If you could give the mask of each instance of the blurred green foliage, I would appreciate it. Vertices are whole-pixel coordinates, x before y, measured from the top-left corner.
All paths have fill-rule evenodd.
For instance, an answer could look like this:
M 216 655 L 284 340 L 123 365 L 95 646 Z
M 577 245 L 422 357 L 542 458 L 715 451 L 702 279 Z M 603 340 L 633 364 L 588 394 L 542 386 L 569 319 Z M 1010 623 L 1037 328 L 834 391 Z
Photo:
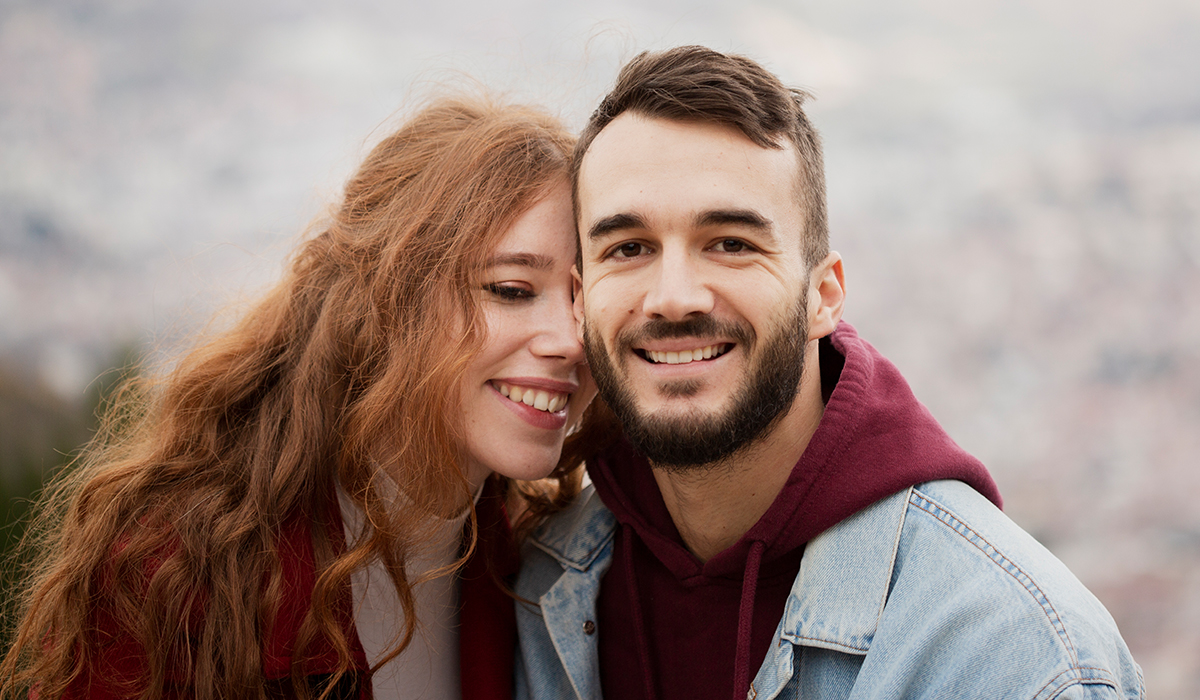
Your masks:
M 17 546 L 23 535 L 42 485 L 62 468 L 66 468 L 91 437 L 98 423 L 98 413 L 113 391 L 135 364 L 135 354 L 128 348 L 115 354 L 114 369 L 104 372 L 75 400 L 66 399 L 57 394 L 22 364 L 0 358 L 0 623 L 0 649 L 8 648 L 7 635 L 11 632 L 15 586 L 19 584 L 25 562 L 18 558 Z

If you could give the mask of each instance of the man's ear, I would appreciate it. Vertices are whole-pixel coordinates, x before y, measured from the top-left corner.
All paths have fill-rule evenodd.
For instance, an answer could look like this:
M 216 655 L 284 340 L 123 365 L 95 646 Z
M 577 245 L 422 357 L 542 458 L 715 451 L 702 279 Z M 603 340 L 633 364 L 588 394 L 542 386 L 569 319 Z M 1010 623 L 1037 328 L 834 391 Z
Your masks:
M 842 316 L 844 304 L 845 290 L 843 264 L 840 254 L 832 250 L 826 258 L 812 269 L 809 276 L 808 302 L 809 308 L 809 340 L 819 339 L 832 333 Z
M 577 326 L 577 337 L 581 344 L 583 341 L 583 318 L 584 311 L 582 293 L 582 281 L 577 265 L 572 265 L 571 272 L 573 282 L 572 293 L 574 314 Z

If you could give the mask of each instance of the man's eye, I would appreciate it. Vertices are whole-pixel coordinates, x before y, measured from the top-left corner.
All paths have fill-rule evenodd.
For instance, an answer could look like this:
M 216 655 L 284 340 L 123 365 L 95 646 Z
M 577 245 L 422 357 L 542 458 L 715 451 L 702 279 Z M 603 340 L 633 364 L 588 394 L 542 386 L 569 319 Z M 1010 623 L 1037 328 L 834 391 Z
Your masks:
M 737 253 L 746 251 L 750 248 L 745 242 L 737 239 L 724 239 L 712 247 L 719 252 L 732 253 Z
M 636 242 L 626 242 L 616 247 L 611 254 L 615 257 L 622 257 L 629 258 L 638 256 L 644 254 L 646 249 L 644 245 Z
M 525 287 L 510 284 L 494 283 L 484 284 L 484 289 L 500 299 L 508 301 L 529 298 L 533 297 L 533 292 Z

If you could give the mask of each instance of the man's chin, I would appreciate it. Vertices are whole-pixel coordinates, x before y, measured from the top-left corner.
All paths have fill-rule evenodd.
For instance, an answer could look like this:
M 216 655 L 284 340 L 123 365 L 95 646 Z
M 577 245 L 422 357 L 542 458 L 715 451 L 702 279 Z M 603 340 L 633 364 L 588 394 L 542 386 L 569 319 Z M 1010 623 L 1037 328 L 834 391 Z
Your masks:
M 684 421 L 693 421 L 706 423 L 722 420 L 729 407 L 729 397 L 708 397 L 697 392 L 689 394 L 672 393 L 660 390 L 651 397 L 636 397 L 633 403 L 633 408 L 640 417 L 654 416 L 657 420 Z
M 627 438 L 657 467 L 672 471 L 689 471 L 719 466 L 740 447 L 727 440 L 715 439 L 724 432 L 718 426 L 720 419 L 705 420 L 693 413 L 675 416 L 655 415 L 651 418 L 642 417 L 624 422 Z
M 657 387 L 658 397 L 662 400 L 686 400 L 690 405 L 696 403 L 698 399 L 697 395 L 702 391 L 703 385 L 697 380 L 690 379 L 686 380 L 677 380 L 661 382 Z

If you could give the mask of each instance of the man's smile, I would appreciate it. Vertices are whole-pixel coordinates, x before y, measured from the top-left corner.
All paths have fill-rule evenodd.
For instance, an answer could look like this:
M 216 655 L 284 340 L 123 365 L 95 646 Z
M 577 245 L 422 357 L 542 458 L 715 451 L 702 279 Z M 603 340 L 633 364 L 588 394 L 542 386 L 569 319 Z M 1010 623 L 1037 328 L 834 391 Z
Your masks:
M 718 343 L 689 349 L 665 351 L 648 349 L 635 349 L 635 353 L 644 359 L 655 364 L 684 364 L 712 359 L 720 356 L 732 349 L 734 343 Z

